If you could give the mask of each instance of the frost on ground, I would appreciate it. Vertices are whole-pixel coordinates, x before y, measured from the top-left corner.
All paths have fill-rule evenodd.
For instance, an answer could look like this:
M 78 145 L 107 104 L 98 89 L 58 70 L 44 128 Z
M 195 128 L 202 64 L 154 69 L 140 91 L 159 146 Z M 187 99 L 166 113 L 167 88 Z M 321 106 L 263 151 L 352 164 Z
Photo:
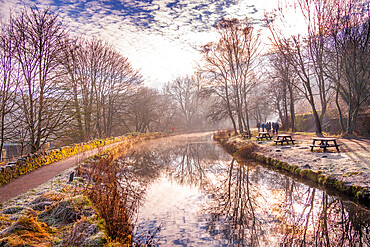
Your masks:
M 338 153 L 334 147 L 330 148 L 324 153 L 321 148 L 315 148 L 313 153 L 308 145 L 312 144 L 312 138 L 307 136 L 299 135 L 293 135 L 292 137 L 296 140 L 295 145 L 275 145 L 273 140 L 257 142 L 260 147 L 258 153 L 290 164 L 299 166 L 302 169 L 310 169 L 316 172 L 320 171 L 325 175 L 334 177 L 339 180 L 343 181 L 347 185 L 356 185 L 370 190 L 370 154 L 369 150 L 370 146 L 370 140 L 364 139 L 350 139 L 338 138 L 337 143 L 340 145 Z

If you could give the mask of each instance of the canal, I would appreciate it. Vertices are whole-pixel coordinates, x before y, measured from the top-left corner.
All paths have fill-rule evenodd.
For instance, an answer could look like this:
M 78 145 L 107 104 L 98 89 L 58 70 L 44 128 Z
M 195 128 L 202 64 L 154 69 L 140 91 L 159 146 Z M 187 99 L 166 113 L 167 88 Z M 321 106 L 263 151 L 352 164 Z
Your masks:
M 134 239 L 143 243 L 151 239 L 158 245 L 165 246 L 370 246 L 370 214 L 369 210 L 354 203 L 329 194 L 317 187 L 312 187 L 293 178 L 279 173 L 252 162 L 240 162 L 234 159 L 213 141 L 211 132 L 192 135 L 181 135 L 152 141 L 138 148 L 119 160 L 123 165 L 122 172 L 136 195 L 131 207 L 135 212 L 135 222 Z

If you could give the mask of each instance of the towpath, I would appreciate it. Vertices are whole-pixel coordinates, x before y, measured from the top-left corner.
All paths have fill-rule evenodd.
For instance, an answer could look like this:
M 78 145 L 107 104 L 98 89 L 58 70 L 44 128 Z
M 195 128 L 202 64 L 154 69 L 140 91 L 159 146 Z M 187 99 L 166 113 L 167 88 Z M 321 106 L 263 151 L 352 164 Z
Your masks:
M 0 188 L 0 204 L 10 199 L 28 191 L 38 186 L 51 179 L 63 171 L 67 169 L 76 165 L 82 161 L 104 150 L 120 144 L 122 142 L 117 142 L 101 147 L 90 150 L 84 152 L 67 158 L 62 160 L 39 168 L 18 178 L 13 180 L 4 186 Z

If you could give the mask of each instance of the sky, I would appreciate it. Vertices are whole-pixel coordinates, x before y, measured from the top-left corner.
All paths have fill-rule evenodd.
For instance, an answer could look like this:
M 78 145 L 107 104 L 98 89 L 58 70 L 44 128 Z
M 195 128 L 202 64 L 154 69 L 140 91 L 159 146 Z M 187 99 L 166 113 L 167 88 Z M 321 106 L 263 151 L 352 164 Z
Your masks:
M 72 35 L 76 36 L 97 37 L 103 38 L 115 46 L 117 50 L 127 57 L 135 69 L 140 70 L 144 80 L 144 84 L 150 87 L 159 88 L 177 77 L 193 73 L 197 65 L 201 60 L 201 46 L 218 39 L 213 25 L 223 17 L 230 18 L 243 18 L 247 17 L 253 20 L 257 29 L 261 29 L 263 34 L 267 32 L 262 20 L 265 12 L 269 12 L 278 7 L 278 0 L 121 0 L 117 1 L 107 0 L 103 1 L 85 0 L 0 0 L 0 16 L 3 21 L 9 17 L 10 10 L 15 11 L 24 4 L 30 6 L 47 7 L 60 16 Z

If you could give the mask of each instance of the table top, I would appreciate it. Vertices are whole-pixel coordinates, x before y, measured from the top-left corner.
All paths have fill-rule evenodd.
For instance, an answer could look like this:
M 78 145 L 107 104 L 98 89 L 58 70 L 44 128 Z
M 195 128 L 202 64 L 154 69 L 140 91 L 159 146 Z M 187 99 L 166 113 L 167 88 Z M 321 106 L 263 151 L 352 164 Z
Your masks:
M 259 132 L 259 134 L 270 134 L 267 132 Z
M 279 134 L 276 136 L 281 137 L 291 137 L 291 134 Z
M 331 141 L 337 140 L 337 138 L 325 137 L 312 137 L 313 140 Z

